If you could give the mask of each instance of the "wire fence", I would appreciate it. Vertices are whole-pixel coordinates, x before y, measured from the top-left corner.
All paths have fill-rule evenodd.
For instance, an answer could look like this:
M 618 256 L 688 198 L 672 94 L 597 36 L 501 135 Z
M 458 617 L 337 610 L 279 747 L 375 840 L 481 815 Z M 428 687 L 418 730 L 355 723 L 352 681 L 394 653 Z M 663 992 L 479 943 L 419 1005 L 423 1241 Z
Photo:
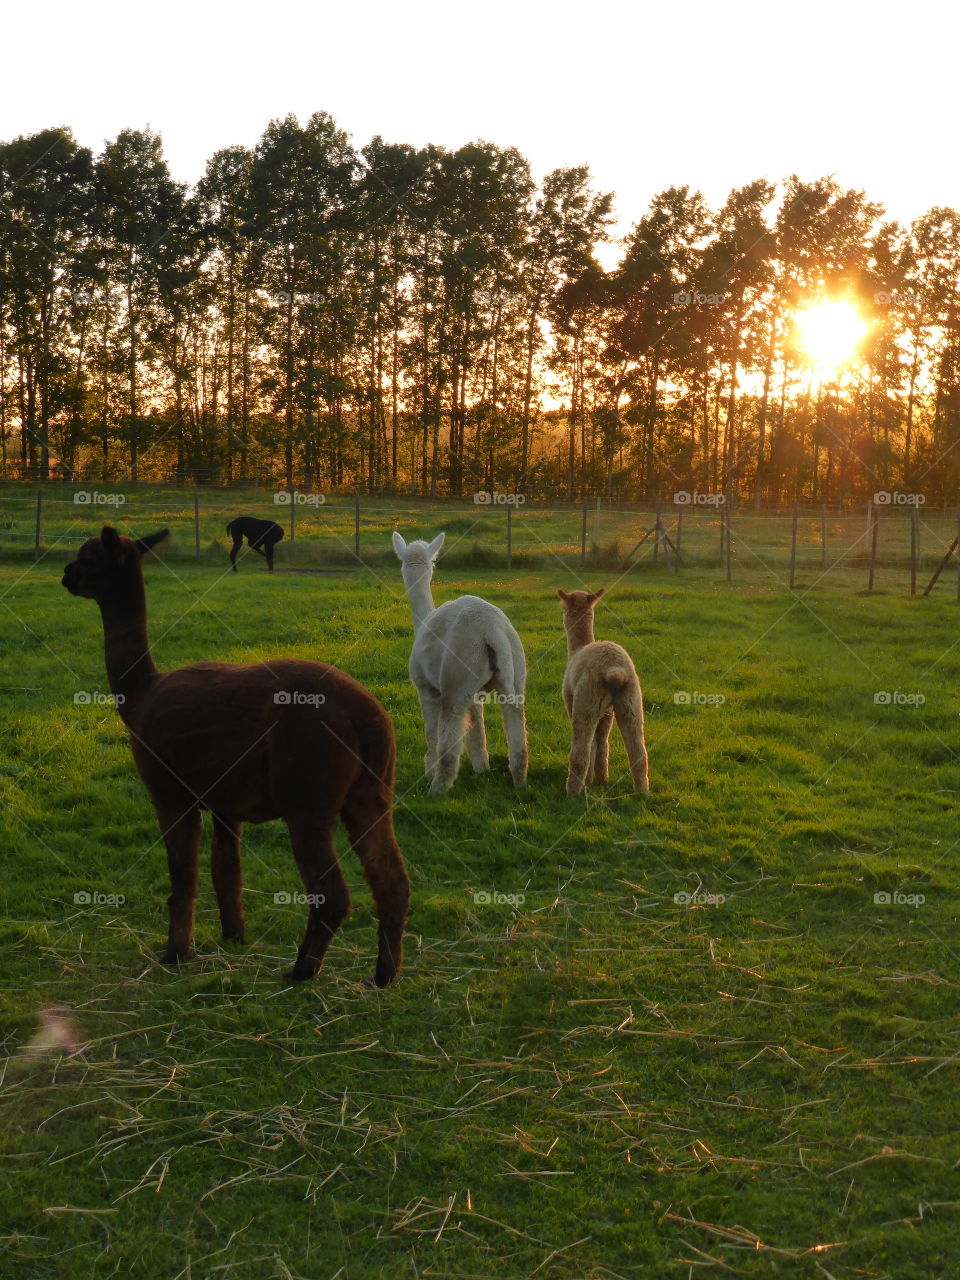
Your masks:
M 671 501 L 639 505 L 610 504 L 597 499 L 558 505 L 525 502 L 519 495 L 484 495 L 466 499 L 314 494 L 274 490 L 178 489 L 144 486 L 96 490 L 61 484 L 0 486 L 0 560 L 38 560 L 48 555 L 72 556 L 82 541 L 110 523 L 123 533 L 143 534 L 166 526 L 173 537 L 164 554 L 174 559 L 225 564 L 231 543 L 225 527 L 236 515 L 253 515 L 280 523 L 285 534 L 276 551 L 277 571 L 354 567 L 392 562 L 391 532 L 398 528 L 408 540 L 447 532 L 444 559 L 451 567 L 517 568 L 547 564 L 620 569 L 625 573 L 707 571 L 732 581 L 767 576 L 798 590 L 826 580 L 860 588 L 895 587 L 917 595 L 925 590 L 938 566 L 950 578 L 960 600 L 960 558 L 947 553 L 960 547 L 960 508 L 868 505 L 855 510 L 827 506 L 764 510 L 730 507 L 718 500 L 706 506 L 683 506 Z

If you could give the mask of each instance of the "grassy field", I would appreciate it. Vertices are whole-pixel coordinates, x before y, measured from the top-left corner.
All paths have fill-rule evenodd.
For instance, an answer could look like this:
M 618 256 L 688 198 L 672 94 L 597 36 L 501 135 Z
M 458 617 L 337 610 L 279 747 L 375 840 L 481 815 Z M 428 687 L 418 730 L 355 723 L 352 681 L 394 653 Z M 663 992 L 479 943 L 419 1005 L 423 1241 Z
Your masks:
M 287 532 L 277 551 L 277 564 L 289 567 L 356 566 L 358 547 L 362 563 L 378 568 L 393 565 L 390 532 L 398 526 L 410 536 L 433 536 L 440 528 L 448 532 L 447 564 L 460 568 L 551 568 L 558 557 L 578 563 L 583 548 L 587 567 L 616 569 L 654 523 L 653 505 L 550 504 L 527 501 L 519 505 L 474 503 L 473 499 L 328 495 L 300 494 L 295 506 L 275 503 L 273 490 L 209 488 L 186 490 L 152 486 L 83 489 L 53 483 L 43 486 L 39 545 L 42 554 L 57 554 L 106 522 L 138 535 L 167 525 L 173 536 L 166 554 L 169 563 L 225 564 L 230 544 L 225 525 L 238 513 L 277 520 Z M 809 582 L 825 573 L 828 582 L 866 586 L 870 542 L 865 510 L 805 509 L 798 515 L 796 563 Z M 788 575 L 793 531 L 791 512 L 780 509 L 757 512 L 748 506 L 731 512 L 731 575 L 737 581 Z M 667 500 L 661 505 L 665 526 L 689 568 L 721 572 L 721 515 L 718 506 L 678 506 Z M 10 483 L 0 486 L 0 558 L 31 560 L 37 544 L 37 486 Z M 877 582 L 908 591 L 911 507 L 878 506 Z M 960 512 L 925 506 L 918 509 L 918 571 L 921 589 L 960 528 Z M 653 539 L 648 539 L 636 558 L 648 564 L 653 558 Z M 957 565 L 948 574 L 943 590 L 957 591 Z
M 563 795 L 568 730 L 558 691 L 566 659 L 555 587 L 580 585 L 571 568 L 438 569 L 436 599 L 474 590 L 507 607 L 527 647 L 531 783 L 520 796 L 508 784 L 502 729 L 488 712 L 494 770 L 478 778 L 466 766 L 449 798 L 426 795 L 419 707 L 405 671 L 412 630 L 396 564 L 322 576 L 154 560 L 146 569 L 153 650 L 162 669 L 203 658 L 247 661 L 283 655 L 332 660 L 366 683 L 392 712 L 399 738 L 397 829 L 414 885 L 405 972 L 382 994 L 362 987 L 376 951 L 373 911 L 353 854 L 342 848 L 355 905 L 315 982 L 293 988 L 281 980 L 301 935 L 305 909 L 274 900 L 300 888 L 282 825 L 249 827 L 244 838 L 248 947 L 221 945 L 210 877 L 202 877 L 195 962 L 174 972 L 155 963 L 165 933 L 166 860 L 116 712 L 94 696 L 106 689 L 98 609 L 59 586 L 64 548 L 36 564 L 0 564 L 3 727 L 0 743 L 0 837 L 4 851 L 0 1223 L 0 1276 L 7 1277 L 304 1278 L 792 1276 L 844 1280 L 934 1280 L 954 1273 L 960 1216 L 957 826 L 960 645 L 951 587 L 922 602 L 891 586 L 866 596 L 848 584 L 789 594 L 772 575 L 729 585 L 714 573 L 591 572 L 588 586 L 608 585 L 597 631 L 630 647 L 645 687 L 653 793 L 647 801 L 628 795 L 624 754 L 615 740 L 611 784 L 581 803 Z M 76 1058 L 33 1060 L 21 1054 L 42 1006 L 68 1006 L 87 1046 Z

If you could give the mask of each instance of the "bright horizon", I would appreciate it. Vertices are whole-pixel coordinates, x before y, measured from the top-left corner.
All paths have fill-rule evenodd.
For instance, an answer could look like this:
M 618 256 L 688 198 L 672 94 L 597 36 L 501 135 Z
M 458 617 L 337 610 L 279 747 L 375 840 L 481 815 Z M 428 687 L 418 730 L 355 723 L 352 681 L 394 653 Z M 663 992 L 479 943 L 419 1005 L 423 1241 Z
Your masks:
M 169 3 L 162 25 L 111 0 L 78 9 L 61 4 L 4 15 L 8 47 L 33 56 L 8 57 L 0 103 L 0 139 L 64 124 L 95 153 L 122 128 L 152 128 L 161 134 L 172 176 L 192 185 L 215 150 L 235 144 L 253 147 L 271 118 L 327 111 L 361 148 L 374 135 L 419 146 L 431 142 L 453 148 L 480 138 L 521 150 L 538 179 L 552 168 L 588 163 L 597 190 L 615 192 L 616 235 L 626 232 L 656 192 L 675 184 L 700 189 L 714 206 L 732 189 L 760 176 L 778 182 L 793 171 L 806 180 L 833 173 L 842 185 L 860 188 L 903 222 L 938 204 L 960 207 L 960 172 L 944 161 L 954 153 L 953 39 L 960 24 L 940 6 L 918 0 L 904 30 L 886 30 L 874 7 L 813 2 L 796 18 L 782 17 L 763 4 L 739 0 L 722 8 L 697 1 L 684 12 L 640 10 L 603 2 L 590 8 L 591 29 L 584 31 L 581 8 L 492 2 L 481 25 L 433 0 L 339 12 L 322 5 L 307 13 L 285 0 L 264 11 L 245 5 Z M 922 119 L 910 109 L 922 102 Z

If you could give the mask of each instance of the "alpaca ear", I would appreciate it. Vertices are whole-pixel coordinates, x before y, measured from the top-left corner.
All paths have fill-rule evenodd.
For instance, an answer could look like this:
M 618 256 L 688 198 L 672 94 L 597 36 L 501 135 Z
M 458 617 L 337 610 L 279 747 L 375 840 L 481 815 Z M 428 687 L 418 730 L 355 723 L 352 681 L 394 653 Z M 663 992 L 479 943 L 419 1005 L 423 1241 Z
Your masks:
M 562 601 L 566 603 L 569 599 L 569 594 L 565 590 L 561 588 L 557 588 L 556 594 Z
M 591 604 L 599 600 L 605 593 L 605 588 L 601 587 L 598 591 L 590 594 L 589 599 Z
M 167 527 L 155 533 L 142 538 L 134 539 L 134 545 L 141 556 L 169 538 L 170 534 Z
M 407 548 L 407 545 L 403 537 L 395 530 L 392 535 L 392 543 L 394 550 L 398 557 L 402 559 Z
M 109 551 L 116 551 L 121 549 L 120 538 L 116 530 L 110 526 L 104 526 L 101 531 L 100 540 L 103 547 Z
M 427 550 L 428 556 L 431 560 L 436 558 L 440 551 L 445 541 L 445 533 L 441 532 L 429 545 Z

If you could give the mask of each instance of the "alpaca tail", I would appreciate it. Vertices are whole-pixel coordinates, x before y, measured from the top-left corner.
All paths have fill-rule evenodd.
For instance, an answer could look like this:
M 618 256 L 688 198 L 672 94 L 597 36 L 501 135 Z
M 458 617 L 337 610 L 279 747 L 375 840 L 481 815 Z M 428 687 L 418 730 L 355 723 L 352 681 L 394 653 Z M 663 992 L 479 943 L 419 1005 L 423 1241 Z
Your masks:
M 526 675 L 524 655 L 521 646 L 511 643 L 511 636 L 505 635 L 491 635 L 486 638 L 485 645 L 488 660 L 490 664 L 492 683 L 504 693 L 515 693 L 523 689 Z
M 616 698 L 622 690 L 632 683 L 631 674 L 623 667 L 614 666 L 604 671 L 602 675 L 602 680 L 604 685 L 612 698 Z

